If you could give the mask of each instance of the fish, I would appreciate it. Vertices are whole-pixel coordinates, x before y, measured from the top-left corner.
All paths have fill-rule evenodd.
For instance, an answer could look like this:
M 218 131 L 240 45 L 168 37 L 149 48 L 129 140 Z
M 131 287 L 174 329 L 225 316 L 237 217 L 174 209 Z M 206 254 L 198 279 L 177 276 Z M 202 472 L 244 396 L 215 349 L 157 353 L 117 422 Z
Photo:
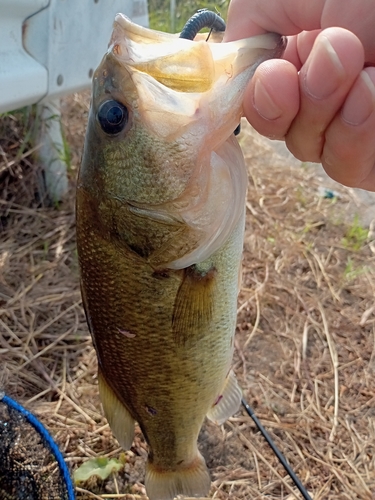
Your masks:
M 125 450 L 131 447 L 137 421 L 149 448 L 145 473 L 145 487 L 150 500 L 172 500 L 176 495 L 206 496 L 210 488 L 210 475 L 197 444 L 198 435 L 206 416 L 220 425 L 240 408 L 242 393 L 231 368 L 243 245 L 247 172 L 242 153 L 233 132 L 241 118 L 244 89 L 261 61 L 282 55 L 285 43 L 280 35 L 268 34 L 228 43 L 210 43 L 200 36 L 192 40 L 138 26 L 122 14 L 117 14 L 109 47 L 94 74 L 91 104 L 76 193 L 76 228 L 82 299 L 98 362 L 98 386 L 104 413 L 115 436 Z

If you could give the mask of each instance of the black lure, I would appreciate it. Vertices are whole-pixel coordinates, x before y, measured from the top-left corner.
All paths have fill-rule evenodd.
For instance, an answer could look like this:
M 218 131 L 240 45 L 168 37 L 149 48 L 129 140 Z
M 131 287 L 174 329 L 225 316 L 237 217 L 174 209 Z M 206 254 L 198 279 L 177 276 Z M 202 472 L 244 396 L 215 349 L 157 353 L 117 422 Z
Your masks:
M 217 14 L 213 12 L 206 9 L 200 9 L 187 21 L 179 37 L 186 39 L 193 40 L 199 31 L 200 31 L 204 28 L 210 28 L 211 31 L 215 31 L 222 32 L 226 30 L 226 25 L 223 19 Z

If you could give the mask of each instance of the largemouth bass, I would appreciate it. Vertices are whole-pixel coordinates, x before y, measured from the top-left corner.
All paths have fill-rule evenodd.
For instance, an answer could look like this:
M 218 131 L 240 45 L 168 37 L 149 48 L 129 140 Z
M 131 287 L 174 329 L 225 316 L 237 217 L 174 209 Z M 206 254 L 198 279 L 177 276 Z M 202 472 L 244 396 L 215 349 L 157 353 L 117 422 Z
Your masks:
M 109 48 L 94 75 L 92 100 L 77 190 L 77 236 L 83 303 L 98 359 L 99 389 L 105 415 L 122 448 L 129 449 L 134 437 L 134 421 L 138 422 L 149 446 L 145 483 L 150 500 L 169 500 L 179 494 L 205 496 L 210 488 L 210 479 L 204 460 L 197 449 L 197 438 L 205 416 L 221 424 L 240 407 L 241 393 L 231 369 L 244 228 L 244 217 L 247 175 L 242 154 L 233 133 L 241 118 L 243 90 L 260 61 L 282 54 L 283 42 L 279 35 L 270 34 L 230 43 L 207 43 L 203 40 L 192 41 L 137 26 L 122 15 L 117 15 Z

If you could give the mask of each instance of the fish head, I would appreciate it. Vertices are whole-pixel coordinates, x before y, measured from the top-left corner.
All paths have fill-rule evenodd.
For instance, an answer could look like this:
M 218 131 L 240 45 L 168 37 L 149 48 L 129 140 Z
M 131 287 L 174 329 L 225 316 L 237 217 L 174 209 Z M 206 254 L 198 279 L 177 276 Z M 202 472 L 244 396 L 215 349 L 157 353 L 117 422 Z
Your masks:
M 200 235 L 189 239 L 197 246 L 201 236 L 211 229 L 217 234 L 220 228 L 212 224 L 212 218 L 229 210 L 220 198 L 236 199 L 234 213 L 243 207 L 247 173 L 235 174 L 227 164 L 213 155 L 231 137 L 242 115 L 242 99 L 246 85 L 258 65 L 266 59 L 280 56 L 284 48 L 283 38 L 275 34 L 268 34 L 228 43 L 208 43 L 200 37 L 194 41 L 138 26 L 119 13 L 115 19 L 113 31 L 108 50 L 94 74 L 92 99 L 78 186 L 100 201 L 105 200 L 129 206 L 134 210 L 143 210 L 142 215 L 189 225 Z M 216 189 L 221 177 L 225 180 L 220 186 L 228 185 L 225 192 Z M 221 205 L 219 212 L 211 201 L 216 197 Z M 241 195 L 231 188 L 232 183 L 240 185 Z M 180 267 L 194 263 L 181 260 Z M 236 214 L 227 225 L 233 226 Z M 209 248 L 203 257 L 214 249 Z
M 137 25 L 121 14 L 117 14 L 109 48 L 94 75 L 92 99 L 81 175 L 87 183 L 98 187 L 101 193 L 108 192 L 130 201 L 163 203 L 179 196 L 193 174 L 202 150 L 213 149 L 228 138 L 237 125 L 242 113 L 241 101 L 245 85 L 260 62 L 271 57 L 278 57 L 283 51 L 283 43 L 280 36 L 273 34 L 262 35 L 245 40 L 221 44 L 181 39 L 174 35 L 151 30 Z M 164 180 L 167 174 L 169 182 L 170 190 Z

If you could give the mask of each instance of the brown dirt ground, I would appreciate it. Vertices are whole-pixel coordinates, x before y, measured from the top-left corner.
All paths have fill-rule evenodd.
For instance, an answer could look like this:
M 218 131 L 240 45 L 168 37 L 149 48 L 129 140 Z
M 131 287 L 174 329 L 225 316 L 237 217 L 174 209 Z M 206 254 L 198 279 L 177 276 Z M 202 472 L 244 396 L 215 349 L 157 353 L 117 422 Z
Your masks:
M 249 187 L 244 255 L 243 281 L 238 304 L 238 320 L 234 368 L 249 403 L 308 489 L 313 499 L 375 499 L 375 373 L 374 235 L 371 229 L 362 228 L 355 220 L 348 224 L 345 214 L 351 202 L 348 192 L 337 187 L 341 197 L 331 200 L 319 196 L 315 169 L 290 167 L 282 158 L 271 155 L 248 127 L 243 127 L 241 142 L 249 169 Z M 99 456 L 120 457 L 122 453 L 103 416 L 97 389 L 96 359 L 86 325 L 80 298 L 74 222 L 74 184 L 81 151 L 88 108 L 88 94 L 77 94 L 63 101 L 63 116 L 67 139 L 71 149 L 71 193 L 59 207 L 52 207 L 38 196 L 38 168 L 30 153 L 25 133 L 31 122 L 11 115 L 0 120 L 0 378 L 0 384 L 9 394 L 38 416 L 54 436 L 73 471 L 88 458 Z M 200 446 L 212 474 L 211 498 L 219 499 L 292 499 L 301 497 L 250 419 L 241 411 L 221 427 L 207 422 L 201 431 Z M 125 456 L 126 464 L 123 470 L 105 481 L 92 479 L 77 486 L 77 499 L 101 498 L 145 499 L 143 480 L 147 446 L 138 431 L 133 447 Z

